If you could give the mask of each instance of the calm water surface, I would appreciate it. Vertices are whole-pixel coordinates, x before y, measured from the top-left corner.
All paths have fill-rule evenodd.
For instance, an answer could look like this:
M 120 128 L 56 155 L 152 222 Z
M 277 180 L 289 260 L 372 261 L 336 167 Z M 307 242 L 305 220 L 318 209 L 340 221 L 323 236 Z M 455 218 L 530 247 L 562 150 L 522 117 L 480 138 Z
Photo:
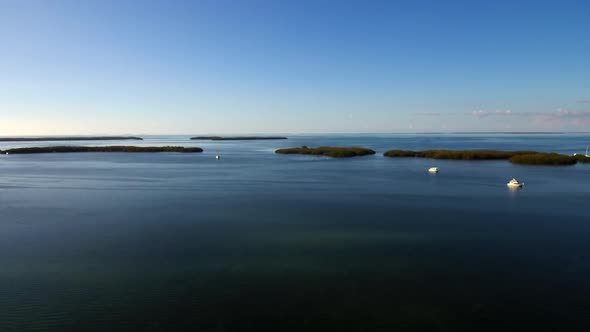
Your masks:
M 590 316 L 590 164 L 564 167 L 517 166 L 505 161 L 474 162 L 384 158 L 381 153 L 390 148 L 413 149 L 495 149 L 551 151 L 564 153 L 583 152 L 590 143 L 590 135 L 350 135 L 346 136 L 294 136 L 284 141 L 233 142 L 187 141 L 188 136 L 152 136 L 141 142 L 94 142 L 98 145 L 179 145 L 204 147 L 203 154 L 124 154 L 108 153 L 21 155 L 0 156 L 0 331 L 228 331 L 500 331 L 510 329 L 538 331 L 588 331 Z M 276 148 L 304 145 L 358 145 L 376 149 L 378 155 L 348 159 L 273 154 Z M 513 175 L 526 183 L 524 189 L 512 193 L 505 184 Z M 0 143 L 0 147 L 56 145 L 51 142 Z M 425 172 L 429 166 L 438 166 L 442 172 L 434 176 Z

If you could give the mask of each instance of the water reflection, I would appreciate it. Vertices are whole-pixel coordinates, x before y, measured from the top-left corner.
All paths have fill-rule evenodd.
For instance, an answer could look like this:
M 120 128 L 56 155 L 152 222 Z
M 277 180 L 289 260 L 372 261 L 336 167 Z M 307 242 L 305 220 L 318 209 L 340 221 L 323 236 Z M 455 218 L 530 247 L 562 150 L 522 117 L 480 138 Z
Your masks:
M 518 192 L 524 188 L 521 186 L 507 186 L 507 188 L 508 188 L 510 192 L 514 193 Z
M 515 166 L 505 161 L 436 161 L 442 172 L 439 176 L 425 174 L 435 161 L 419 158 L 385 158 L 380 156 L 352 159 L 332 159 L 325 157 L 275 155 L 274 148 L 306 145 L 367 146 L 381 152 L 389 148 L 477 148 L 546 149 L 552 151 L 571 146 L 578 138 L 467 137 L 463 136 L 319 137 L 293 137 L 287 142 L 189 142 L 205 148 L 204 154 L 56 154 L 3 157 L 0 163 L 0 278 L 0 331 L 128 331 L 132 330 L 239 331 L 408 331 L 433 330 L 466 331 L 473 326 L 487 326 L 486 330 L 509 330 L 503 321 L 536 331 L 566 323 L 562 330 L 574 331 L 575 325 L 589 326 L 590 269 L 587 264 L 590 230 L 582 207 L 590 193 L 590 165 L 567 168 Z M 181 138 L 154 138 L 141 142 L 147 145 L 186 145 Z M 509 175 L 525 179 L 531 186 L 504 189 Z

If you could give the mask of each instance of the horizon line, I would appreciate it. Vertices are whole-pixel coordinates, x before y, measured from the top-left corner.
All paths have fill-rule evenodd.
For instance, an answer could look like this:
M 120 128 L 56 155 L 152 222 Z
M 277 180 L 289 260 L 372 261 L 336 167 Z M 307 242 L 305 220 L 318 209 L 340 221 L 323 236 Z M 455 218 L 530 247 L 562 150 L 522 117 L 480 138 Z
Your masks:
M 188 134 L 184 133 L 178 134 L 159 134 L 151 133 L 131 134 L 127 133 L 121 134 L 106 134 L 102 133 L 92 134 L 31 134 L 9 135 L 0 135 L 0 138 L 17 137 L 24 137 L 28 138 L 33 137 L 80 137 L 101 136 L 103 137 L 128 136 L 185 136 L 214 135 L 218 136 L 253 135 L 269 136 L 272 135 L 377 135 L 400 134 L 438 134 L 442 135 L 455 134 L 471 134 L 475 135 L 480 134 L 590 134 L 590 131 L 450 131 L 446 132 L 438 131 L 425 131 L 421 132 L 326 132 L 322 133 L 308 132 L 299 132 L 287 133 L 283 132 L 273 133 L 242 132 L 219 134 L 221 133 L 208 133 Z

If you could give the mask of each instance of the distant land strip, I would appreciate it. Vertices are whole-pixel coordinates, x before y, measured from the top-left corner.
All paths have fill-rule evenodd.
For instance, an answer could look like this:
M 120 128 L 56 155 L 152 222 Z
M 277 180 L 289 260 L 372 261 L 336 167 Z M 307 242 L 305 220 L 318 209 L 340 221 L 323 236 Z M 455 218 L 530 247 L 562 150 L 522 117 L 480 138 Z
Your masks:
M 529 132 L 516 131 L 512 132 L 451 132 L 454 134 L 468 134 L 472 135 L 483 134 L 491 134 L 518 135 L 555 135 L 568 134 L 565 132 L 545 132 L 541 131 L 537 132 L 531 131 Z
M 128 136 L 94 136 L 70 137 L 66 136 L 64 137 L 0 137 L 0 142 L 26 142 L 49 141 L 85 141 L 108 140 L 144 140 L 140 137 Z
M 418 132 L 414 134 L 421 135 L 479 135 L 554 135 L 575 134 L 586 134 L 589 132 Z
M 174 152 L 187 153 L 194 153 L 203 152 L 203 148 L 193 147 L 188 148 L 179 146 L 148 147 L 128 146 L 97 146 L 93 147 L 89 146 L 52 146 L 48 147 L 32 147 L 8 149 L 0 152 L 2 154 L 30 154 L 53 153 L 65 153 L 88 152 L 113 152 L 138 153 Z
M 548 153 L 532 151 L 509 151 L 487 150 L 429 150 L 421 151 L 399 150 L 389 150 L 384 153 L 384 157 L 393 157 L 412 158 L 410 157 L 455 160 L 508 160 L 514 164 L 533 165 L 547 165 L 551 166 L 566 165 L 572 165 L 578 162 L 585 163 L 590 163 L 590 158 L 583 155 L 570 156 L 556 153 Z
M 232 137 L 212 136 L 195 136 L 197 137 L 192 137 L 189 139 L 194 140 L 211 140 L 215 141 L 238 140 L 279 140 L 288 139 L 287 137 L 277 136 L 236 136 Z
M 375 154 L 375 151 L 366 148 L 358 147 L 329 147 L 323 146 L 315 148 L 310 148 L 306 146 L 289 148 L 279 149 L 274 152 L 280 154 L 291 154 L 314 155 L 319 155 L 332 157 L 336 158 L 340 158 L 360 156 L 371 155 Z

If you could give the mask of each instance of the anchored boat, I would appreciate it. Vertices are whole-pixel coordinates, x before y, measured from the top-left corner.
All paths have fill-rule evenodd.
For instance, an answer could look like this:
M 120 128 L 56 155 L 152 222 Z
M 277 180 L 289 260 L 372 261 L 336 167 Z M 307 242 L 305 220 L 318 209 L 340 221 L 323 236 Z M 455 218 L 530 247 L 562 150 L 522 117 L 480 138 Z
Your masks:
M 523 186 L 525 184 L 522 182 L 520 182 L 514 178 L 512 178 L 507 184 L 508 187 L 514 188 L 518 188 Z

